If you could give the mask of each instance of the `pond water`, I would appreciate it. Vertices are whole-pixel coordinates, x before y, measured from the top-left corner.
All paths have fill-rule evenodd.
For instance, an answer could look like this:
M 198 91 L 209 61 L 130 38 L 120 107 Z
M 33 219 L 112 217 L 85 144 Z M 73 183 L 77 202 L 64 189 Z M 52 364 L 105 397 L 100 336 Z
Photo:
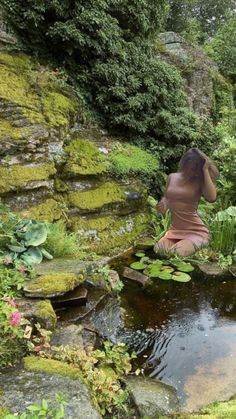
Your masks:
M 122 292 L 122 305 L 125 310 L 125 322 L 126 330 L 124 338 L 130 348 L 135 350 L 138 356 L 133 367 L 143 369 L 146 375 L 176 387 L 183 409 L 187 411 L 194 411 L 215 400 L 226 400 L 236 392 L 236 278 L 223 280 L 215 279 L 206 279 L 201 275 L 194 274 L 191 282 L 185 283 L 178 283 L 171 281 L 156 280 L 153 287 L 145 289 L 128 280 L 124 280 L 125 286 Z

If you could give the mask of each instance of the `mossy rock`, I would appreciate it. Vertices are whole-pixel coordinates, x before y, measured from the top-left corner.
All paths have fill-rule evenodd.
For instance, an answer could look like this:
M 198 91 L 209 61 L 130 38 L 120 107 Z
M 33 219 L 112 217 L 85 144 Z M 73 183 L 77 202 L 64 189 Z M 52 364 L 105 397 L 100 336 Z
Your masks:
M 16 303 L 19 310 L 23 315 L 23 317 L 30 321 L 32 324 L 39 323 L 44 328 L 48 330 L 54 330 L 57 322 L 57 317 L 51 304 L 50 300 L 40 300 L 36 301 L 31 299 L 21 298 L 16 300 Z
M 29 182 L 34 181 L 45 180 L 56 173 L 55 167 L 53 163 L 46 163 L 48 164 L 33 165 L 31 166 L 15 165 L 7 167 L 5 166 L 0 167 L 0 193 L 5 193 L 14 190 L 22 189 Z
M 7 103 L 12 103 L 19 107 L 24 117 L 32 123 L 39 123 L 45 126 L 52 126 L 56 127 L 63 126 L 69 126 L 71 116 L 76 114 L 78 107 L 78 103 L 73 97 L 71 91 L 69 95 L 69 89 L 65 92 L 61 92 L 62 88 L 60 86 L 57 78 L 52 71 L 40 68 L 38 64 L 33 59 L 22 53 L 14 53 L 0 52 L 0 76 L 1 80 L 0 91 L 0 98 Z
M 99 151 L 98 147 L 89 140 L 81 139 L 76 139 L 69 144 L 65 149 L 68 157 L 64 168 L 64 172 L 70 175 L 98 175 L 106 172 L 107 168 L 107 163 L 103 154 Z
M 56 221 L 60 219 L 67 210 L 66 206 L 61 204 L 61 203 L 52 198 L 50 198 L 39 204 L 29 208 L 26 210 L 21 212 L 20 215 L 25 218 L 40 220 L 44 220 L 50 222 Z
M 150 214 L 147 212 L 143 212 L 121 217 L 115 216 L 105 216 L 84 218 L 78 217 L 71 217 L 72 229 L 80 234 L 81 238 L 85 238 L 87 244 L 90 248 L 92 250 L 99 254 L 104 254 L 111 255 L 116 253 L 122 249 L 126 249 L 136 241 L 148 228 L 150 224 Z
M 70 378 L 75 380 L 78 379 L 82 380 L 82 375 L 80 369 L 78 368 L 61 361 L 49 359 L 45 359 L 33 356 L 29 356 L 24 358 L 24 367 L 26 370 L 38 372 L 42 372 L 59 375 Z
M 122 186 L 115 182 L 105 182 L 100 187 L 83 192 L 72 192 L 68 193 L 68 201 L 70 205 L 75 207 L 83 212 L 90 212 L 99 210 L 105 207 L 114 205 L 115 204 L 121 204 L 125 202 L 125 192 Z
M 7 408 L 0 406 L 0 419 L 4 419 L 9 413 L 10 415 L 10 412 Z
M 40 276 L 34 279 L 27 283 L 24 287 L 24 292 L 26 296 L 35 297 L 44 297 L 44 298 L 57 296 L 62 295 L 71 290 L 75 288 L 85 280 L 83 272 L 79 274 L 65 273 L 61 273 L 52 273 Z

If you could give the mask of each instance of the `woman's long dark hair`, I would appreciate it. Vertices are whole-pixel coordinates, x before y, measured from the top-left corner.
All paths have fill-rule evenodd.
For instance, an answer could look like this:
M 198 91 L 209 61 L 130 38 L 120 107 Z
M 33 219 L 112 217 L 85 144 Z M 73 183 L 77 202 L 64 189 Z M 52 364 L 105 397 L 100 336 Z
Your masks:
M 196 171 L 194 175 L 193 179 L 199 181 L 201 184 L 203 181 L 203 167 L 205 163 L 206 159 L 209 163 L 209 173 L 213 182 L 215 182 L 219 175 L 219 172 L 214 162 L 204 153 L 200 150 L 196 148 L 191 148 L 183 155 L 179 163 L 179 171 L 184 171 L 187 166 L 190 162 L 194 162 L 196 165 Z

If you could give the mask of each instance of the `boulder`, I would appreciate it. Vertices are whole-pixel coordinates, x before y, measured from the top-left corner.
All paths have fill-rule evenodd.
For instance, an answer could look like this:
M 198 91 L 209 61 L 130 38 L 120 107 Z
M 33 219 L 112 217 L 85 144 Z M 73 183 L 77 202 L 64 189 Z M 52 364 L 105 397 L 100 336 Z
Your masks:
M 63 363 L 58 361 L 44 360 L 50 364 L 54 363 L 57 373 L 53 373 L 40 371 L 35 371 L 15 370 L 4 374 L 0 374 L 1 391 L 0 402 L 1 406 L 7 408 L 13 413 L 24 412 L 27 407 L 35 403 L 41 403 L 43 399 L 53 403 L 51 405 L 58 406 L 55 399 L 55 394 L 62 394 L 66 402 L 65 411 L 65 417 L 68 419 L 78 419 L 78 412 L 80 417 L 95 419 L 101 418 L 100 414 L 97 412 L 93 406 L 87 389 L 79 377 L 79 370 L 74 368 L 73 370 Z M 66 376 L 66 369 L 67 367 L 69 377 Z M 73 378 L 70 378 L 73 372 Z M 76 374 L 76 370 L 78 370 L 78 374 Z
M 179 404 L 175 388 L 165 384 L 157 380 L 145 377 L 138 377 L 128 376 L 125 381 L 129 391 L 137 408 L 141 418 L 156 419 L 163 415 L 169 415 L 178 412 Z

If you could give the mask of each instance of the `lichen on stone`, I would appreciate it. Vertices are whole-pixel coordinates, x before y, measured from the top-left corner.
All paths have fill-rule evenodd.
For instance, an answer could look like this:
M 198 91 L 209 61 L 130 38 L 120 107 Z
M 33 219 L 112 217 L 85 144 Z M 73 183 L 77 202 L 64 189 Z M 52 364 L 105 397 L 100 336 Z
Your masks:
M 107 165 L 104 157 L 97 147 L 90 140 L 80 139 L 73 140 L 65 149 L 66 154 L 67 152 L 68 158 L 64 168 L 64 172 L 73 175 L 98 175 L 105 172 L 107 169 Z
M 66 377 L 76 380 L 77 379 L 82 379 L 82 375 L 80 369 L 64 362 L 56 360 L 49 359 L 45 359 L 33 356 L 29 356 L 24 358 L 24 366 L 26 370 L 39 372 L 43 372 L 47 373 L 60 375 Z
M 91 211 L 100 209 L 108 205 L 112 204 L 125 202 L 125 195 L 124 190 L 121 185 L 115 182 L 104 182 L 100 187 L 83 192 L 72 192 L 68 193 L 68 201 L 71 206 L 74 206 L 80 210 L 87 211 Z
M 13 190 L 24 187 L 28 183 L 26 182 L 49 179 L 47 178 L 57 172 L 53 163 L 44 163 L 46 164 L 30 165 L 25 166 L 21 165 L 4 166 L 0 167 L 0 193 L 4 193 Z
M 50 198 L 39 204 L 29 208 L 27 210 L 23 211 L 22 211 L 20 215 L 25 218 L 27 218 L 39 220 L 44 220 L 50 222 L 52 222 L 60 219 L 67 210 L 67 208 L 59 202 L 53 199 L 54 198 Z
M 71 290 L 72 290 L 84 281 L 84 276 L 82 273 L 78 274 L 66 273 L 58 273 L 53 273 L 42 275 L 32 280 L 24 287 L 24 291 L 28 294 L 33 294 L 46 297 L 63 294 Z

